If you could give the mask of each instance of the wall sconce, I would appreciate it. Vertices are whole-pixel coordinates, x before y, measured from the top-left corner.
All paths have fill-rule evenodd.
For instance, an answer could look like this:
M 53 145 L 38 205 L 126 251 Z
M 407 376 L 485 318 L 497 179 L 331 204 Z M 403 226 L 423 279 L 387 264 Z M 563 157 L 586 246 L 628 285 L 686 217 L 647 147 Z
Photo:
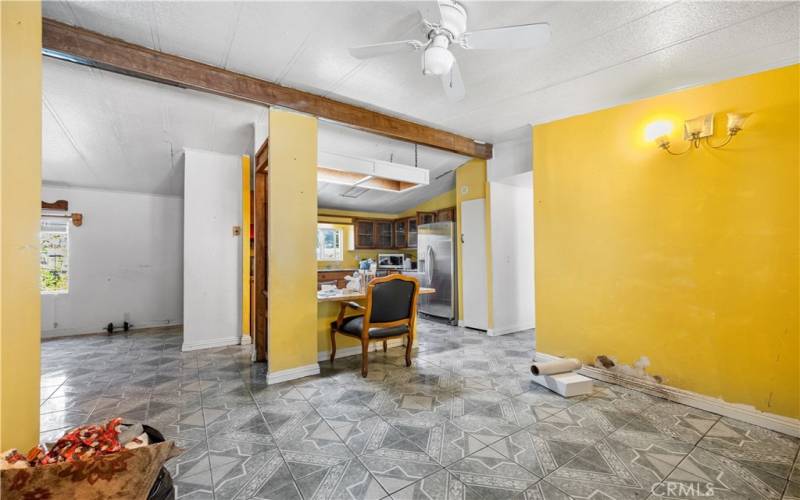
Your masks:
M 664 120 L 652 122 L 645 127 L 645 138 L 649 141 L 655 141 L 658 147 L 673 155 L 680 155 L 688 153 L 692 149 L 699 149 L 702 139 L 705 139 L 706 145 L 714 149 L 720 149 L 724 147 L 742 130 L 742 125 L 750 114 L 740 113 L 727 113 L 727 137 L 722 143 L 714 145 L 709 138 L 713 135 L 714 114 L 705 115 L 685 121 L 684 126 L 684 137 L 689 143 L 687 149 L 681 152 L 675 152 L 670 149 L 669 136 L 672 132 L 673 126 L 671 122 Z

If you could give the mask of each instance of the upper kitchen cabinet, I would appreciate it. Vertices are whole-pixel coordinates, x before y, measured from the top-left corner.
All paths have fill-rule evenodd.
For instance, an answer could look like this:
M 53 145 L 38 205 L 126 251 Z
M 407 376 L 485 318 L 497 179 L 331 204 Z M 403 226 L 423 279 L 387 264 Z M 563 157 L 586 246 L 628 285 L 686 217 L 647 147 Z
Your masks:
M 436 211 L 436 222 L 447 222 L 447 221 L 451 222 L 455 221 L 455 207 L 451 207 L 443 209 Z
M 417 248 L 417 217 L 412 217 L 407 219 L 407 248 Z
M 359 219 L 355 221 L 355 248 L 360 249 L 391 249 L 395 247 L 395 220 L 383 220 Z
M 417 219 L 418 225 L 426 224 L 436 222 L 436 212 L 417 212 Z
M 355 247 L 359 249 L 364 249 L 375 248 L 376 239 L 375 234 L 375 223 L 371 220 L 357 220 L 355 223 Z
M 409 246 L 408 243 L 407 233 L 408 219 L 402 219 L 394 222 L 394 240 L 396 248 L 405 248 Z
M 389 249 L 394 248 L 394 222 L 390 220 L 391 221 L 375 221 L 375 232 L 377 236 L 377 243 L 376 248 L 383 249 Z

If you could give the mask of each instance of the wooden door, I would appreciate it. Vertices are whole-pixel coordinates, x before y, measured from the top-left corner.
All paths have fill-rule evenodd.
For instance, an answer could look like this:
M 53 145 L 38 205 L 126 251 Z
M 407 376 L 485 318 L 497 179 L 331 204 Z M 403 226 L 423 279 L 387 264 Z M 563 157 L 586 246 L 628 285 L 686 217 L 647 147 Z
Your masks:
M 255 361 L 266 361 L 267 357 L 268 313 L 268 261 L 267 257 L 268 239 L 267 225 L 268 221 L 268 166 L 267 162 L 268 154 L 268 140 L 261 147 L 256 155 L 256 168 L 254 192 L 254 213 L 255 293 L 255 328 L 254 333 Z
M 408 246 L 407 235 L 407 220 L 403 219 L 394 222 L 394 239 L 395 247 L 403 249 Z
M 375 236 L 375 225 L 373 220 L 357 220 L 355 223 L 355 247 L 361 249 L 368 249 L 375 248 L 376 237 Z

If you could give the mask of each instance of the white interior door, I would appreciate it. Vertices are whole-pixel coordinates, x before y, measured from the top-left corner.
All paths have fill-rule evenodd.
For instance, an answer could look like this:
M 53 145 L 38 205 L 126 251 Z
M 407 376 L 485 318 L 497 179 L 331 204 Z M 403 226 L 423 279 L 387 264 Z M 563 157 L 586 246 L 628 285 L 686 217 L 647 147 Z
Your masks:
M 185 150 L 184 226 L 184 339 L 183 350 L 190 350 L 237 344 L 241 341 L 241 247 L 242 235 L 234 235 L 234 228 L 242 225 L 242 176 L 241 157 L 196 150 Z
M 462 247 L 462 274 L 463 282 L 462 287 L 464 326 L 475 329 L 488 330 L 488 300 L 487 277 L 486 235 L 485 226 L 485 200 L 481 199 L 462 202 L 461 207 Z

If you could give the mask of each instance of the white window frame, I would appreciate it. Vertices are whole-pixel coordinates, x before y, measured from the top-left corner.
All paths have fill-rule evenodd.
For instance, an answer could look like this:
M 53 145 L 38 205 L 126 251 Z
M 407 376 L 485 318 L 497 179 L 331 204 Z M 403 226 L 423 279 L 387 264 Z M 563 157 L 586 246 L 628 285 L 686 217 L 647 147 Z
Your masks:
M 317 261 L 324 262 L 342 262 L 344 259 L 345 244 L 344 239 L 344 231 L 340 228 L 339 228 L 324 224 L 318 224 L 317 233 L 317 247 L 316 249 Z M 323 255 L 323 238 L 321 232 L 324 231 L 333 231 L 337 233 L 338 247 L 335 249 L 338 254 L 331 257 Z
M 40 224 L 39 239 L 40 237 L 40 244 L 44 234 L 64 234 L 66 241 L 65 250 L 63 258 L 66 262 L 66 289 L 50 290 L 44 288 L 40 281 L 40 294 L 45 295 L 63 295 L 69 293 L 70 279 L 70 268 L 69 264 L 70 260 L 70 243 L 69 220 L 70 219 L 52 218 L 48 220 L 52 220 L 64 221 L 64 231 L 43 229 L 42 226 L 45 224 Z M 43 222 L 49 219 L 47 217 L 43 217 L 42 222 Z M 42 263 L 40 259 L 40 273 L 41 271 Z

